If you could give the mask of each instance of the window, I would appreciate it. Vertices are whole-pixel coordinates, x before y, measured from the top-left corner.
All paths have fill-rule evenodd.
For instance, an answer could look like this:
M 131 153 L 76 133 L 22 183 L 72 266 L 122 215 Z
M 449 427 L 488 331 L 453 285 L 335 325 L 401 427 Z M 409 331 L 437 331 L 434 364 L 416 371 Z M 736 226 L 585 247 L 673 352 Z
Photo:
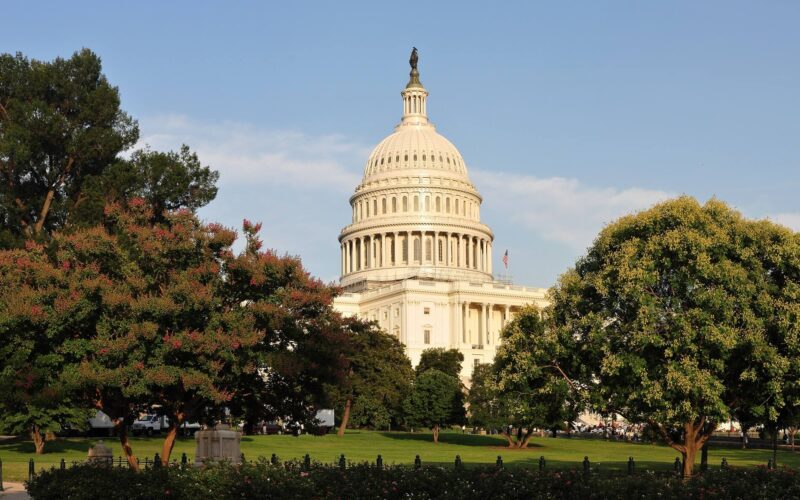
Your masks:
M 419 237 L 415 237 L 414 240 L 414 260 L 416 261 L 420 261 L 421 259 L 421 242 Z
M 400 312 L 399 308 L 396 308 L 394 311 L 394 315 L 395 317 L 399 317 Z
M 427 261 L 431 261 L 433 257 L 432 254 L 432 239 L 427 237 L 426 238 L 426 243 L 425 260 Z
M 416 163 L 417 159 L 417 155 L 415 153 L 413 156 L 413 159 Z
M 397 154 L 396 159 L 395 161 L 398 162 L 400 161 L 400 156 L 398 155 Z
M 446 213 L 450 213 L 450 198 L 448 197 L 445 202 Z
M 441 239 L 438 242 L 438 261 L 444 261 L 444 243 Z
M 474 367 L 477 368 L 481 363 L 480 359 L 479 358 L 475 358 L 474 361 Z
M 388 313 L 389 312 L 385 311 L 383 313 L 383 318 L 385 321 L 388 317 Z
M 422 161 L 426 161 L 426 156 L 424 153 L 422 156 Z
M 419 210 L 419 196 L 415 195 L 413 201 L 413 210 L 416 212 L 420 211 Z
M 436 199 L 435 205 L 436 209 L 436 212 L 441 212 L 441 198 L 437 196 Z
M 377 215 L 378 214 L 378 210 L 377 199 L 373 199 L 373 215 Z
M 385 214 L 387 213 L 387 202 L 386 198 L 382 198 L 382 213 Z
M 384 163 L 384 158 L 381 158 L 380 163 L 382 166 Z
M 430 204 L 430 196 L 426 195 L 425 198 L 425 210 L 426 212 L 430 212 L 431 209 Z
M 404 157 L 404 160 L 407 161 L 408 161 L 408 155 L 407 153 Z
M 407 212 L 408 210 L 408 203 L 407 196 L 403 196 L 402 200 L 402 204 L 403 212 Z
M 424 344 L 430 344 L 430 330 L 426 330 L 428 329 L 424 330 Z
M 425 315 L 430 315 L 430 308 L 428 307 L 424 307 L 423 311 Z
M 407 237 L 403 239 L 402 248 L 402 261 L 404 262 L 408 262 L 408 239 Z
M 394 197 L 392 197 L 392 213 L 396 213 L 397 211 L 397 199 Z
M 390 155 L 387 159 L 387 164 L 391 164 L 391 157 Z

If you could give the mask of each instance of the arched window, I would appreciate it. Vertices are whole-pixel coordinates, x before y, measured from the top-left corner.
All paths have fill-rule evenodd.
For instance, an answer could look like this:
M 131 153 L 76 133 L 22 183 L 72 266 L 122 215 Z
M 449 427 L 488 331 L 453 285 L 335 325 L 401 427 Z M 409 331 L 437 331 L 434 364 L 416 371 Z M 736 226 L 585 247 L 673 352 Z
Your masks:
M 387 164 L 391 164 L 391 156 L 388 156 L 387 160 Z
M 422 156 L 422 160 L 423 162 L 426 161 L 426 156 L 424 153 Z
M 396 213 L 397 211 L 397 201 L 396 197 L 392 197 L 391 202 L 392 209 L 392 213 Z
M 398 154 L 396 157 L 396 162 L 399 162 L 400 161 L 400 157 Z
M 413 199 L 413 210 L 416 212 L 420 211 L 419 210 L 419 196 L 415 195 Z
M 365 217 L 369 217 L 370 213 L 369 201 L 367 200 L 365 203 L 366 207 L 365 212 Z
M 402 199 L 402 206 L 403 212 L 407 212 L 408 210 L 408 203 L 407 196 L 403 196 Z
M 408 154 L 405 154 L 404 159 L 404 161 L 408 161 L 409 157 L 408 159 Z
M 402 262 L 408 262 L 408 238 L 407 236 L 403 238 L 402 243 Z
M 437 195 L 435 202 L 436 212 L 441 212 L 441 198 L 438 196 Z
M 382 166 L 384 163 L 384 158 L 381 158 L 380 163 Z
M 445 205 L 446 213 L 450 214 L 450 201 L 451 201 L 449 197 L 447 197 L 445 203 Z
M 414 237 L 414 261 L 420 261 L 421 259 L 421 244 L 420 237 Z
M 444 261 L 444 244 L 443 240 L 439 240 L 438 243 L 438 261 L 440 262 Z
M 387 201 L 385 197 L 381 199 L 382 207 L 382 214 L 386 214 L 387 212 Z
M 373 199 L 373 215 L 377 215 L 378 213 L 377 199 Z
M 455 202 L 455 214 L 459 215 L 459 208 L 460 202 L 459 204 L 459 199 L 456 199 Z
M 428 237 L 426 237 L 426 243 L 425 260 L 427 261 L 431 261 L 433 256 L 432 247 L 432 238 Z
M 430 196 L 426 195 L 425 198 L 425 210 L 426 212 L 430 212 L 431 207 L 430 206 Z
M 417 155 L 415 153 L 413 156 L 413 159 L 416 163 L 417 159 Z

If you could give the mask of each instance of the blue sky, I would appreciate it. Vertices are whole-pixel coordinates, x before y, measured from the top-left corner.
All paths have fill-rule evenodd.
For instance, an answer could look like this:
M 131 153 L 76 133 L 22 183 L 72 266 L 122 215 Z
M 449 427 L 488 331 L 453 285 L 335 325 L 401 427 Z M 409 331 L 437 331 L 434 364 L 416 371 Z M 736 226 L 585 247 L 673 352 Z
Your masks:
M 605 222 L 682 192 L 704 200 L 716 195 L 752 217 L 769 217 L 800 231 L 800 1 L 628 2 L 232 2 L 4 2 L 0 50 L 48 60 L 88 46 L 102 57 L 107 78 L 120 88 L 124 109 L 139 120 L 143 143 L 158 149 L 175 149 L 185 142 L 221 174 L 219 198 L 200 212 L 204 218 L 239 227 L 243 218 L 264 221 L 264 242 L 280 251 L 300 255 L 311 272 L 328 281 L 338 278 L 338 231 L 351 219 L 348 198 L 360 178 L 369 149 L 390 132 L 402 113 L 399 93 L 407 79 L 409 49 L 419 47 L 421 79 L 429 91 L 429 113 L 438 130 L 458 146 L 484 199 L 482 218 L 495 230 L 496 270 L 503 250 L 509 249 L 513 279 L 520 284 L 548 286 L 581 255 Z

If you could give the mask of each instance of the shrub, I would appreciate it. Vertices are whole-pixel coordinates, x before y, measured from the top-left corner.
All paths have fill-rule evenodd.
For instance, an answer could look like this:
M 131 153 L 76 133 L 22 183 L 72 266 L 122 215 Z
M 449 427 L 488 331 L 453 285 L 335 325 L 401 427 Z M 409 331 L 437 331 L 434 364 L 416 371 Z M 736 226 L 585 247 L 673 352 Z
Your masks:
M 150 469 L 137 474 L 127 469 L 80 466 L 65 470 L 52 470 L 38 474 L 28 486 L 29 493 L 36 500 L 59 499 L 116 499 L 277 498 L 284 499 L 339 498 L 357 499 L 376 498 L 510 499 L 523 498 L 573 499 L 693 498 L 744 498 L 751 499 L 800 498 L 800 482 L 794 470 L 769 470 L 762 468 L 710 471 L 686 481 L 672 474 L 645 472 L 632 475 L 593 474 L 587 477 L 575 470 L 540 472 L 528 469 L 487 467 L 463 468 L 424 467 L 418 470 L 409 467 L 395 466 L 379 469 L 367 464 L 352 464 L 345 470 L 330 465 L 314 464 L 307 471 L 299 461 L 276 465 L 261 460 L 237 467 L 222 465 L 203 470 L 172 468 Z

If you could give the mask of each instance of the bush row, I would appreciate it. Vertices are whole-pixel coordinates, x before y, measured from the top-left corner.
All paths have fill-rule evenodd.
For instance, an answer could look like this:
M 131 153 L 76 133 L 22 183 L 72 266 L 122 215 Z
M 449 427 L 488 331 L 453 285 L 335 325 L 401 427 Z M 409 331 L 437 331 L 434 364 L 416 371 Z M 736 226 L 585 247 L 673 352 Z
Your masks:
M 418 469 L 396 466 L 380 469 L 366 464 L 352 465 L 346 469 L 318 464 L 306 470 L 298 461 L 273 466 L 264 460 L 236 467 L 223 465 L 201 470 L 177 467 L 152 469 L 138 473 L 122 468 L 103 468 L 87 465 L 66 469 L 41 472 L 28 485 L 28 491 L 35 500 L 60 499 L 145 499 L 164 498 L 187 499 L 210 498 L 218 499 L 247 498 L 309 499 L 316 498 L 371 499 L 375 498 L 505 499 L 527 498 L 568 499 L 710 498 L 771 499 L 784 498 L 800 498 L 800 481 L 794 470 L 769 470 L 765 468 L 734 469 L 706 472 L 687 481 L 673 475 L 645 472 L 632 475 L 583 474 L 578 470 L 541 472 L 527 469 L 486 467 L 456 469 L 429 466 Z

